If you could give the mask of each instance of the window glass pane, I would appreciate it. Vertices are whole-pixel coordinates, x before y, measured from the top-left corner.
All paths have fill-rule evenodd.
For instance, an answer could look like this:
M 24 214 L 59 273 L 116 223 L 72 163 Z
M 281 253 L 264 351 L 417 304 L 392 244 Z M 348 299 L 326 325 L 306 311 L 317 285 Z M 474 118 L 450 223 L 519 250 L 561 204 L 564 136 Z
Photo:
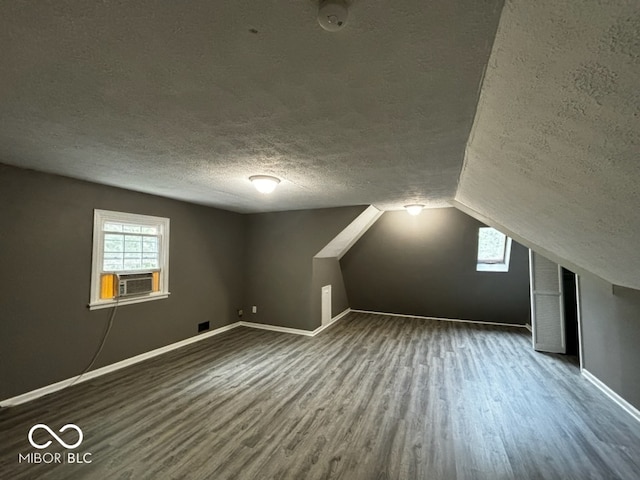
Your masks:
M 104 252 L 122 252 L 124 249 L 124 236 L 117 234 L 104 234 Z
M 138 256 L 138 258 L 131 259 L 125 258 L 124 261 L 124 269 L 127 270 L 134 270 L 143 268 L 141 260 Z
M 138 252 L 142 252 L 142 238 L 144 237 L 136 236 L 126 235 L 124 244 L 125 252 L 131 252 L 133 251 Z
M 123 226 L 124 225 L 115 223 L 109 222 L 105 222 L 104 226 L 103 227 L 103 231 L 118 232 L 122 232 L 123 230 Z
M 157 252 L 158 250 L 158 240 L 157 238 L 149 237 L 145 237 L 143 241 L 143 252 Z
M 123 254 L 116 252 L 114 253 L 105 253 L 103 259 L 103 271 L 114 271 L 119 270 L 123 268 Z
M 156 237 L 116 233 L 104 233 L 104 242 L 103 271 L 114 271 L 148 269 L 155 269 L 159 268 L 159 239 Z M 120 226 L 124 232 L 147 229 L 145 226 L 137 226 L 122 224 L 106 223 L 105 227 L 115 230 Z M 149 227 L 149 231 L 158 229 L 155 227 Z
M 114 271 L 148 269 L 155 269 L 159 268 L 159 239 L 156 237 L 147 237 L 147 236 L 116 233 L 104 233 L 104 246 L 103 271 Z M 148 227 L 123 224 L 116 224 L 112 223 L 108 224 L 110 229 L 116 230 L 118 226 L 122 226 L 122 231 L 128 233 L 134 230 L 140 231 Z M 148 231 L 157 230 L 157 227 L 149 227 Z
M 158 227 L 154 226 L 141 226 L 141 233 L 148 234 L 158 234 Z
M 123 232 L 132 233 L 141 233 L 141 226 L 139 225 L 124 224 L 123 227 Z
M 492 228 L 480 228 L 479 231 L 478 254 L 478 262 L 483 263 L 500 263 L 505 261 L 504 255 L 505 255 L 506 236 L 500 232 Z

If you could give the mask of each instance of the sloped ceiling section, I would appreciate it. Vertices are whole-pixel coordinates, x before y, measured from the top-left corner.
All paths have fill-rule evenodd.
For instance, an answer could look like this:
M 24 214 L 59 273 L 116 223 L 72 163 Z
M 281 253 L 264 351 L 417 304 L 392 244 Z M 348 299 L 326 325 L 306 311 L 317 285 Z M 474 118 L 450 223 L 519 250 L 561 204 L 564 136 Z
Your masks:
M 344 254 L 354 245 L 379 218 L 383 212 L 371 205 L 370 205 L 355 219 L 315 255 L 314 258 L 334 258 L 341 259 Z
M 521 1 L 506 2 L 488 66 L 455 200 L 467 208 L 515 233 L 530 246 L 554 253 L 559 258 L 593 273 L 614 284 L 640 289 L 640 13 L 637 0 L 612 2 L 560 0 Z
M 0 162 L 242 212 L 272 211 L 370 204 L 386 209 L 417 202 L 439 207 L 454 197 L 475 110 L 479 88 L 499 20 L 503 0 L 442 0 L 350 1 L 349 20 L 344 29 L 331 34 L 317 25 L 318 0 L 143 0 L 121 2 L 75 0 L 0 2 Z M 267 173 L 282 178 L 276 194 L 267 199 L 252 188 L 248 176 Z

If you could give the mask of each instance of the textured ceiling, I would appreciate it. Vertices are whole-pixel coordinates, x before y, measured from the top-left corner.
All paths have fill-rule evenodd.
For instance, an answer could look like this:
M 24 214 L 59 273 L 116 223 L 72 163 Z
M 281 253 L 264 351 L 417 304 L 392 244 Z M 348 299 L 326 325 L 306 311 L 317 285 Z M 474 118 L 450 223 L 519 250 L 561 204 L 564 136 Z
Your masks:
M 513 233 L 531 247 L 538 248 L 565 263 L 590 271 L 615 284 L 640 289 L 640 13 L 637 0 L 615 2 L 559 0 L 508 1 L 505 6 L 486 75 L 455 201 L 479 216 Z
M 479 88 L 499 19 L 503 0 L 440 0 L 352 1 L 347 27 L 333 34 L 322 30 L 316 22 L 317 2 L 308 0 L 270 1 L 186 1 L 164 0 L 126 2 L 34 0 L 0 3 L 0 162 L 243 212 L 283 210 L 372 203 L 385 210 L 416 202 L 439 206 L 453 199 L 475 111 Z M 253 190 L 247 178 L 254 174 L 274 174 L 283 180 L 275 194 L 266 198 Z

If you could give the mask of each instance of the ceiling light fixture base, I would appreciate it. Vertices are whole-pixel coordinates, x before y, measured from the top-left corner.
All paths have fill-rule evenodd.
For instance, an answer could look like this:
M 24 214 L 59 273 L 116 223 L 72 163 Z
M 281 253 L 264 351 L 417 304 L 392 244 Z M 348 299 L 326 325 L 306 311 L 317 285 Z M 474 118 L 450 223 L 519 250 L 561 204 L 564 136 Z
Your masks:
M 280 182 L 280 179 L 276 177 L 267 175 L 255 175 L 248 178 L 253 184 L 256 189 L 261 193 L 266 193 L 264 194 L 272 193 Z
M 421 213 L 425 206 L 424 204 L 409 204 L 411 205 L 407 205 L 404 207 L 410 215 L 415 216 Z
M 348 10 L 345 2 L 341 0 L 325 0 L 320 3 L 318 14 L 318 21 L 321 27 L 326 30 L 332 32 L 338 31 L 346 25 L 348 14 Z

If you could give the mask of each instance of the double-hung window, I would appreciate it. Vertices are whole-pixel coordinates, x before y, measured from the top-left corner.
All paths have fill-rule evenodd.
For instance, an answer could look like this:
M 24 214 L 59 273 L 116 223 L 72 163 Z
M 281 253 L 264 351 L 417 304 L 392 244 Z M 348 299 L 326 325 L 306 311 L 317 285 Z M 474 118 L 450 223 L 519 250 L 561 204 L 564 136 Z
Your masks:
M 481 227 L 479 230 L 478 241 L 477 264 L 476 271 L 502 272 L 508 272 L 509 268 L 511 248 L 511 238 L 491 227 Z
M 93 251 L 92 266 L 90 308 L 95 309 L 121 304 L 134 303 L 165 298 L 169 295 L 168 285 L 169 279 L 169 219 L 167 218 L 95 209 L 94 215 Z M 141 284 L 143 294 L 123 295 L 127 288 L 140 288 Z

